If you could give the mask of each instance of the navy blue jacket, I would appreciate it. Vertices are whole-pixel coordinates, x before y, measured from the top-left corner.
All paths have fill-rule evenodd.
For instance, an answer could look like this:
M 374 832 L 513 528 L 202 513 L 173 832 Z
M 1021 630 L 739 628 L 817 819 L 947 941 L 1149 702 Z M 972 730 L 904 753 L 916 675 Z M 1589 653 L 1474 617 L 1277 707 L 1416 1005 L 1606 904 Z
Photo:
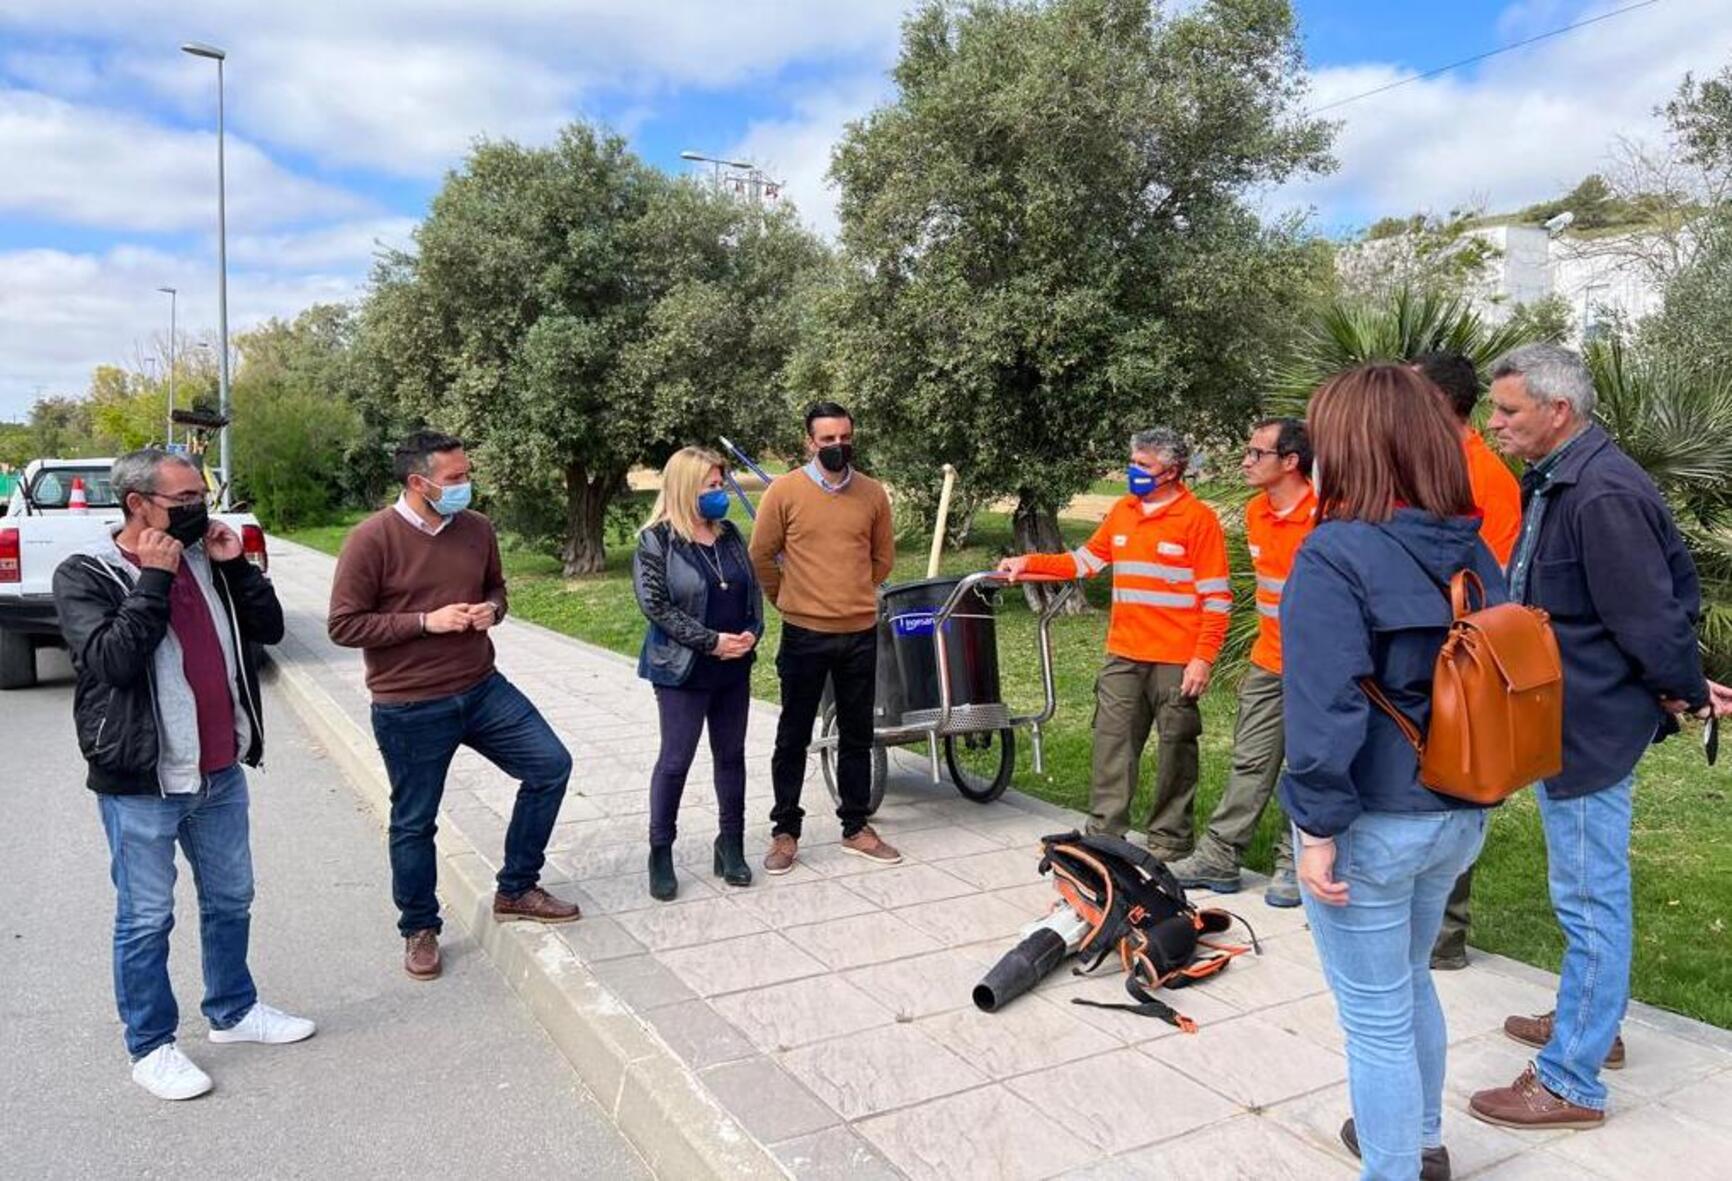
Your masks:
M 1613 786 L 1630 774 L 1647 746 L 1677 729 L 1677 723 L 1659 706 L 1659 697 L 1672 697 L 1698 708 L 1709 700 L 1696 631 L 1701 608 L 1695 567 L 1665 503 L 1652 481 L 1599 427 L 1592 427 L 1568 449 L 1553 472 L 1523 598 L 1551 615 L 1564 670 L 1563 772 L 1546 783 L 1548 796 L 1574 798 Z
M 1287 815 L 1305 832 L 1324 837 L 1342 832 L 1363 812 L 1430 812 L 1474 805 L 1430 791 L 1419 782 L 1417 755 L 1391 718 L 1371 703 L 1357 682 L 1374 676 L 1392 701 L 1424 732 L 1428 726 L 1433 668 L 1453 617 L 1445 588 L 1456 571 L 1471 567 L 1485 584 L 1488 605 L 1507 601 L 1504 577 L 1494 557 L 1480 539 L 1478 517 L 1445 519 L 1416 509 L 1401 509 L 1383 526 L 1360 521 L 1327 521 L 1319 524 L 1301 547 L 1284 590 L 1280 612 L 1287 767 L 1278 790 Z

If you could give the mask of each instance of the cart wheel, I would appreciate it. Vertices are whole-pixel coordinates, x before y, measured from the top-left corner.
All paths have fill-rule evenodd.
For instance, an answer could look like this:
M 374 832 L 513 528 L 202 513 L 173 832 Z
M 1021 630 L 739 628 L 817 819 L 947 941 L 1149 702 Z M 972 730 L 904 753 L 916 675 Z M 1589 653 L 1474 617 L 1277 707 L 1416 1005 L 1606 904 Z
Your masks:
M 945 756 L 950 775 L 959 792 L 966 798 L 981 803 L 988 803 L 1001 796 L 1010 783 L 1015 768 L 1015 735 L 1013 729 L 1005 729 L 947 736 L 944 740 Z
M 870 751 L 870 790 L 868 814 L 874 814 L 881 805 L 886 786 L 888 771 L 886 747 L 875 743 Z M 832 802 L 839 805 L 841 800 L 837 775 L 836 750 L 830 746 L 819 751 L 820 763 L 824 781 Z M 834 703 L 824 706 L 821 724 L 821 736 L 827 739 L 836 734 L 836 712 Z

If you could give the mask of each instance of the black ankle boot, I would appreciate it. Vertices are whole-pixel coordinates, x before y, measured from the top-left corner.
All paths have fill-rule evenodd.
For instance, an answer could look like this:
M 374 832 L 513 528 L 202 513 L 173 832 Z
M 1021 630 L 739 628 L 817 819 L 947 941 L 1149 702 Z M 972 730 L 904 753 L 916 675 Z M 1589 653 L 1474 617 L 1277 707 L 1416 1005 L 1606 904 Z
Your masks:
M 752 873 L 743 855 L 743 836 L 736 834 L 717 836 L 714 846 L 714 873 L 731 886 L 748 886 L 752 880 Z
M 658 900 L 665 901 L 673 899 L 677 893 L 678 886 L 674 868 L 671 845 L 651 846 L 648 863 L 650 892 L 652 896 Z

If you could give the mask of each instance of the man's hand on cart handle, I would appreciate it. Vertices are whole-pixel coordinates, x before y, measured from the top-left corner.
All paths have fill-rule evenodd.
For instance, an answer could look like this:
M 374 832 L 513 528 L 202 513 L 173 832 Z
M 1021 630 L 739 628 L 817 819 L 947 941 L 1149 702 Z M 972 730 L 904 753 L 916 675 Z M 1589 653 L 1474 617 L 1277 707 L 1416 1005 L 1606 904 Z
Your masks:
M 996 568 L 997 573 L 1005 575 L 1013 582 L 1024 575 L 1030 560 L 1030 555 L 1018 555 L 1002 559 Z

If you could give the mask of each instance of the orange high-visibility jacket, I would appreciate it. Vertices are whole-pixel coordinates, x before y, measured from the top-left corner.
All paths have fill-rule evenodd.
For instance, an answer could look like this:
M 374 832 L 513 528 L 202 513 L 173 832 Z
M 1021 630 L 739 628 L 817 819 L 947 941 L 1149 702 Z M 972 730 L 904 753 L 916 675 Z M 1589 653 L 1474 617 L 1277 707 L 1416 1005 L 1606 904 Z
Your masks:
M 1465 429 L 1463 439 L 1472 495 L 1475 505 L 1483 513 L 1480 534 L 1500 565 L 1507 568 L 1520 533 L 1522 510 L 1520 483 L 1508 467 L 1487 444 L 1479 432 L 1471 427 Z
M 1246 507 L 1246 539 L 1256 577 L 1255 595 L 1259 632 L 1250 654 L 1252 664 L 1278 676 L 1282 670 L 1279 612 L 1284 587 L 1301 544 L 1314 527 L 1317 503 L 1314 492 L 1308 484 L 1301 498 L 1284 516 L 1276 512 L 1267 493 L 1259 493 Z
M 1213 663 L 1225 638 L 1232 601 L 1225 539 L 1217 515 L 1184 487 L 1175 500 L 1145 516 L 1140 499 L 1130 494 L 1117 501 L 1089 540 L 1070 553 L 1030 555 L 1027 571 L 1062 578 L 1092 577 L 1111 565 L 1113 585 L 1107 648 L 1111 654 L 1134 661 L 1179 664 L 1198 658 Z

